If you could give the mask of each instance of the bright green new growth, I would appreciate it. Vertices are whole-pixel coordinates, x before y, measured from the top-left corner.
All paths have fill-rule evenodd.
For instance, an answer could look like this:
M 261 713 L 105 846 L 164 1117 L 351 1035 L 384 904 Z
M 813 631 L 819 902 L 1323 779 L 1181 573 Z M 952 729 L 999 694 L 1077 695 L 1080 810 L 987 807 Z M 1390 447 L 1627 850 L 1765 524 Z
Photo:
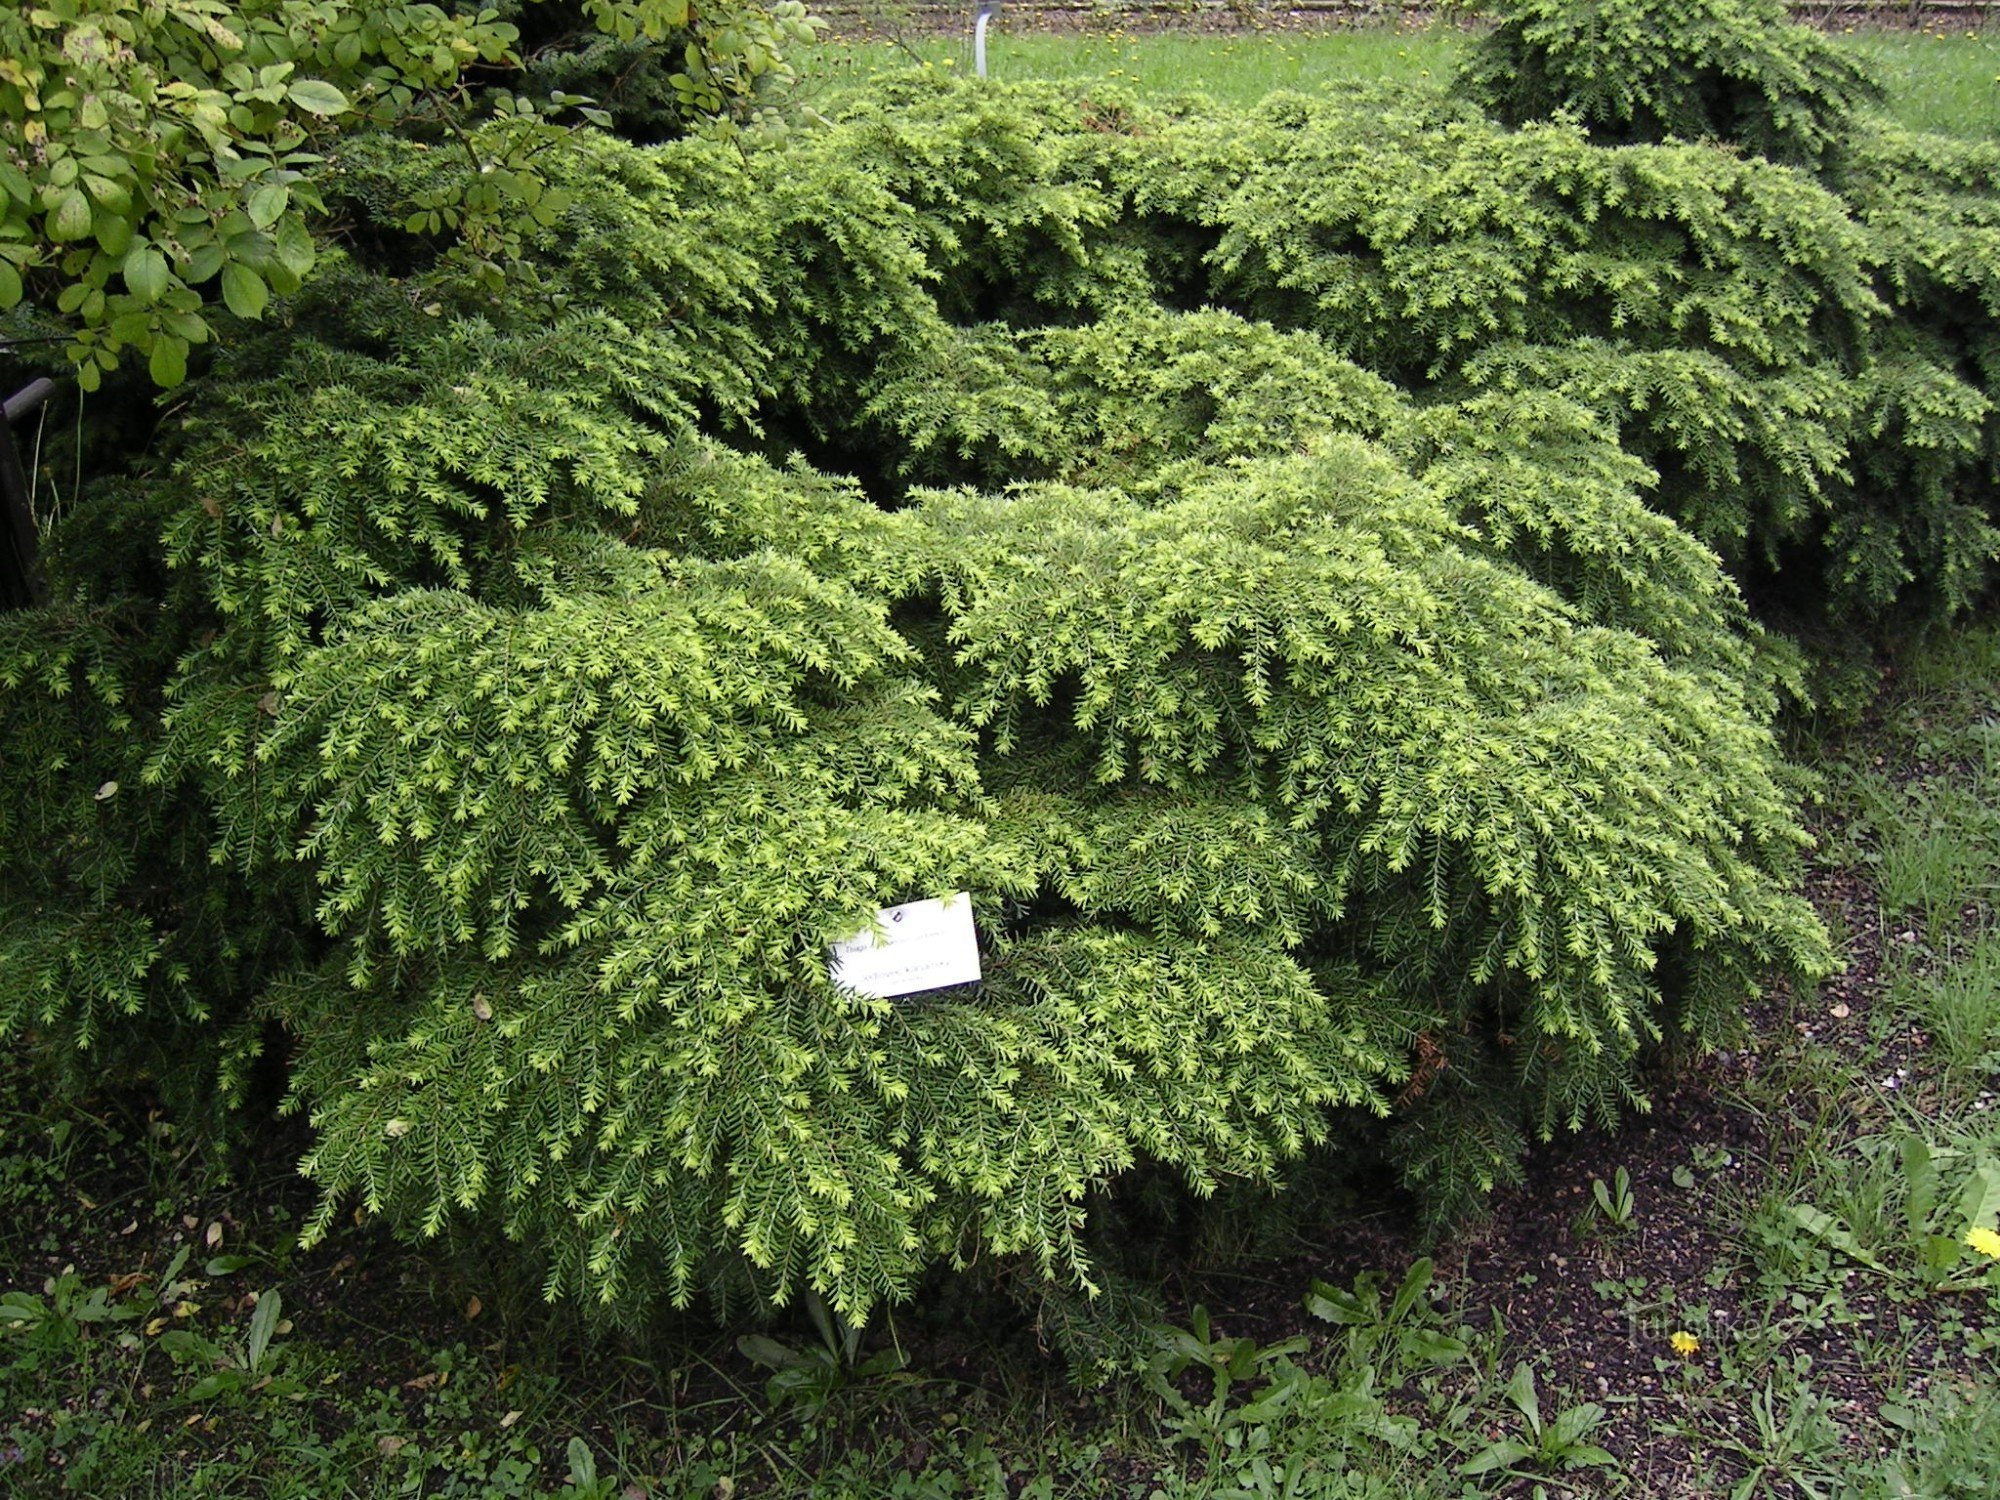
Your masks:
M 1968 293 L 1984 285 L 1968 254 L 1991 200 L 1973 190 L 1924 192 L 1922 174 L 1945 168 L 1964 183 L 1969 147 L 1907 136 L 1859 134 L 1842 194 L 1793 171 L 1691 145 L 1603 147 L 1566 123 L 1504 131 L 1427 101 L 1402 109 L 1276 100 L 1253 123 L 1223 125 L 1174 181 L 1162 209 L 1221 235 L 1210 256 L 1214 294 L 1241 312 L 1312 331 L 1363 365 L 1424 396 L 1556 394 L 1593 412 L 1658 476 L 1653 502 L 1721 555 L 1757 599 L 1806 615 L 1826 603 L 1871 616 L 1903 603 L 1948 612 L 1970 608 L 1988 578 L 1996 541 L 1986 510 L 1995 431 L 1983 366 L 1966 358 L 1994 325 Z
M 1811 27 L 1794 23 L 1780 0 L 1497 0 L 1492 29 L 1481 37 L 1459 80 L 1459 89 L 1498 119 L 1513 125 L 1570 114 L 1606 143 L 1710 140 L 1735 145 L 1757 155 L 1797 165 L 1819 165 L 1841 148 L 1857 108 L 1880 99 L 1880 87 L 1860 64 Z
M 261 1049 L 282 1045 L 328 1217 L 356 1198 L 418 1236 L 472 1219 L 517 1237 L 551 1288 L 632 1312 L 744 1279 L 778 1297 L 809 1285 L 854 1319 L 934 1266 L 1017 1256 L 1045 1276 L 1088 1283 L 1087 1198 L 1141 1162 L 1167 1166 L 1196 1191 L 1276 1177 L 1306 1150 L 1393 1157 L 1445 1209 L 1512 1172 L 1522 1141 L 1642 1104 L 1650 1048 L 1723 1037 L 1772 968 L 1823 965 L 1825 938 L 1792 885 L 1800 834 L 1763 643 L 1712 552 L 1646 500 L 1741 526 L 1748 556 L 1818 545 L 1861 424 L 1836 413 L 1810 441 L 1752 422 L 1713 440 L 1675 422 L 1678 359 L 1774 408 L 1794 383 L 1862 381 L 1889 326 L 1869 227 L 1809 180 L 1689 147 L 1603 149 L 1566 126 L 1510 134 L 1457 113 L 1282 102 L 1261 118 L 1139 116 L 1055 94 L 904 89 L 782 145 L 632 145 L 580 131 L 542 161 L 562 219 L 523 234 L 525 277 L 503 295 L 407 226 L 436 166 L 407 141 L 353 141 L 318 185 L 351 232 L 270 328 L 222 353 L 148 474 L 146 529 L 101 523 L 131 496 L 106 488 L 49 541 L 61 606 L 0 621 L 0 746 L 60 771 L 0 798 L 0 1027 L 241 1098 Z M 988 975 L 980 988 L 877 1002 L 830 986 L 824 948 L 892 901 L 971 891 Z M 1695 461 L 1789 475 L 1804 515 Z M 1471 184 L 1476 159 L 1526 206 L 1511 224 Z M 1941 220 L 1925 274 L 1963 277 Z

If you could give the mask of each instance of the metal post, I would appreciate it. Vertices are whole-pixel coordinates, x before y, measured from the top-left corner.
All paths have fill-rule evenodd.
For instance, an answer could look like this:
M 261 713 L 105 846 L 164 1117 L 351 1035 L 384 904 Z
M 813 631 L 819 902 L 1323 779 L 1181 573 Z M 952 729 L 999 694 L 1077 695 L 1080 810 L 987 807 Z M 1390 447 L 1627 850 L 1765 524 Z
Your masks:
M 980 0 L 976 15 L 974 41 L 975 47 L 975 75 L 983 80 L 987 76 L 986 55 L 986 37 L 989 21 L 998 8 L 1000 0 Z
M 6 399 L 0 413 L 0 505 L 4 505 L 4 525 L 0 525 L 0 609 L 28 608 L 42 601 L 45 592 L 39 569 L 38 536 L 30 501 L 30 488 L 14 439 L 14 426 L 40 408 L 55 391 L 54 382 L 42 377 Z

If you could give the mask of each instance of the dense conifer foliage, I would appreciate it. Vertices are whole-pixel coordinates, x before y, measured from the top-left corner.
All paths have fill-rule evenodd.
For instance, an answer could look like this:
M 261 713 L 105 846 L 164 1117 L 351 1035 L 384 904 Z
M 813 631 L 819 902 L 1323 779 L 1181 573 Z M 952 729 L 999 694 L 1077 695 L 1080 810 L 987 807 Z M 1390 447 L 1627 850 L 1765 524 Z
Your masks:
M 1458 83 L 1464 93 L 1510 125 L 1569 113 L 1608 143 L 1711 139 L 1794 165 L 1817 165 L 1842 148 L 1857 106 L 1879 100 L 1882 91 L 1863 66 L 1818 31 L 1794 22 L 1780 0 L 1497 0 L 1493 28 L 1481 38 Z
M 130 477 L 100 483 L 48 536 L 53 605 L 0 619 L 0 750 L 17 766 L 0 797 L 0 1030 L 94 1071 L 142 1073 L 187 1100 L 246 1101 L 263 1060 L 310 1119 L 324 1221 L 357 1200 L 414 1236 L 466 1221 L 504 1228 L 557 1293 L 629 1313 L 743 1282 L 781 1298 L 809 1285 L 854 1318 L 935 1266 L 1012 1256 L 1048 1278 L 1088 1285 L 1087 1194 L 1146 1162 L 1199 1192 L 1272 1179 L 1304 1152 L 1393 1161 L 1442 1213 L 1513 1171 L 1525 1140 L 1640 1106 L 1659 1044 L 1715 1042 L 1774 970 L 1820 969 L 1826 940 L 1795 888 L 1799 785 L 1771 732 L 1795 657 L 1754 622 L 1736 577 L 1801 611 L 1965 608 L 1990 571 L 1990 166 L 1980 154 L 1890 133 L 1859 135 L 1836 183 L 1703 145 L 1601 145 L 1572 123 L 1507 130 L 1439 99 L 1280 99 L 1250 118 L 1067 93 L 908 83 L 781 141 L 632 143 L 588 129 L 564 134 L 536 162 L 562 212 L 520 229 L 519 273 L 498 288 L 413 210 L 447 168 L 422 140 L 350 139 L 315 181 L 338 229 L 302 288 L 212 354 Z M 878 1001 L 833 985 L 825 950 L 886 904 L 961 890 L 972 893 L 986 968 L 980 985 Z

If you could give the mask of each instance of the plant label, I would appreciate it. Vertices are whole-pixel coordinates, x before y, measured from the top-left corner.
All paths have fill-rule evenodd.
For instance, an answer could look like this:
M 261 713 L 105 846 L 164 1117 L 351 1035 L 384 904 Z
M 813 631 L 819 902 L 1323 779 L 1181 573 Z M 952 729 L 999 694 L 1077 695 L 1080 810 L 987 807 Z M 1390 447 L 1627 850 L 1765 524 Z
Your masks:
M 830 947 L 829 975 L 833 982 L 867 996 L 889 998 L 980 981 L 982 972 L 969 894 L 961 892 L 945 898 L 918 901 L 881 909 L 872 925 Z

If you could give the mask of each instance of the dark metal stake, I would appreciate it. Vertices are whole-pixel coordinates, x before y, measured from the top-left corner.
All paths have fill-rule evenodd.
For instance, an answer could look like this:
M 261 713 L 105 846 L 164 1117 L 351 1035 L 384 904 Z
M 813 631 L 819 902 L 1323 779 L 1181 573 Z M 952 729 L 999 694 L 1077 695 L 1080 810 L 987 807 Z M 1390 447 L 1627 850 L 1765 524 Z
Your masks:
M 4 419 L 0 419 L 0 504 L 4 504 L 4 527 L 0 527 L 0 609 L 28 608 L 43 601 L 46 590 L 39 569 L 38 535 L 30 503 L 29 485 L 14 439 L 14 426 L 41 407 L 55 391 L 54 381 L 41 377 L 4 401 Z

